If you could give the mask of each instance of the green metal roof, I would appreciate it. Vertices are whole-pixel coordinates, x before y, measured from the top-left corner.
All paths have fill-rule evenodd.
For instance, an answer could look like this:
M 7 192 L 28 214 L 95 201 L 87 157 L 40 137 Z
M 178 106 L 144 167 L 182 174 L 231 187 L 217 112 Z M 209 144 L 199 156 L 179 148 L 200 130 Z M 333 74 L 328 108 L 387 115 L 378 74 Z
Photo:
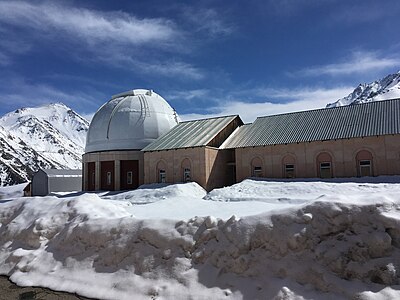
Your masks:
M 238 128 L 221 146 L 221 148 L 234 148 L 293 143 L 362 137 L 395 134 L 400 134 L 400 99 L 388 100 L 352 105 L 334 108 L 330 108 L 298 112 L 262 117 L 257 118 L 255 122 Z
M 212 140 L 219 133 L 235 119 L 240 117 L 237 114 L 232 116 L 228 116 L 182 122 L 177 125 L 168 132 L 144 148 L 142 151 L 154 151 L 174 149 L 194 147 L 207 146 Z

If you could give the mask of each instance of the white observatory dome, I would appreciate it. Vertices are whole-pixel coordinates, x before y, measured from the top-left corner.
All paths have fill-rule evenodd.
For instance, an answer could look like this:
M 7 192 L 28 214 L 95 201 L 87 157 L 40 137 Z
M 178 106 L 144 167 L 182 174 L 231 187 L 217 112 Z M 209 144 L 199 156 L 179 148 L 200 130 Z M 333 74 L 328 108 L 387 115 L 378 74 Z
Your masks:
M 176 113 L 166 101 L 159 95 L 151 90 L 138 89 L 115 95 L 96 112 L 90 124 L 87 136 L 85 153 L 92 152 L 115 150 L 140 150 L 178 124 L 178 118 Z

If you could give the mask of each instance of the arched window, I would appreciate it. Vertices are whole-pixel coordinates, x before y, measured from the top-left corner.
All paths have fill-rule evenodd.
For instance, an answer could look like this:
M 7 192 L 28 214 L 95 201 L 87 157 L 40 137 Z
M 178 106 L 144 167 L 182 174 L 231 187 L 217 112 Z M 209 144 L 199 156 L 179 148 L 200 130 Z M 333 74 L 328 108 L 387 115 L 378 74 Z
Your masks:
M 319 177 L 322 178 L 331 178 L 333 177 L 332 166 L 332 158 L 330 154 L 326 152 L 321 152 L 317 157 L 317 172 Z
M 182 162 L 181 166 L 182 172 L 182 176 L 183 182 L 187 182 L 191 181 L 191 163 L 189 159 L 187 158 L 185 158 Z
M 157 172 L 156 175 L 158 179 L 158 183 L 165 183 L 166 181 L 166 165 L 164 161 L 159 161 L 157 165 L 156 172 Z
M 263 173 L 262 162 L 261 158 L 257 157 L 256 157 L 252 159 L 251 164 L 251 176 L 254 177 L 263 177 Z
M 283 169 L 283 177 L 286 178 L 295 178 L 295 170 L 296 160 L 294 156 L 292 155 L 287 155 L 282 158 Z
M 361 177 L 366 176 L 373 176 L 373 157 L 371 153 L 366 150 L 362 150 L 357 153 L 356 157 L 357 165 L 357 175 Z

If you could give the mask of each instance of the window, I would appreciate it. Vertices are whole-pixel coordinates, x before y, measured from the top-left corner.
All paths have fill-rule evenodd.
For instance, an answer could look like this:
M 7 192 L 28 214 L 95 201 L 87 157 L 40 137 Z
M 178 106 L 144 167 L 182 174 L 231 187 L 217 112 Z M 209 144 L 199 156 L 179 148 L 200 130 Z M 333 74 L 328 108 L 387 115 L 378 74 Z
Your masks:
M 261 158 L 259 157 L 255 157 L 251 160 L 250 169 L 250 176 L 255 177 L 264 177 L 262 166 L 263 166 L 263 162 Z
M 296 157 L 294 154 L 290 153 L 287 153 L 283 156 L 282 161 L 282 177 L 285 178 L 294 178 L 296 177 L 295 170 L 296 161 Z
M 323 178 L 330 178 L 332 177 L 331 168 L 331 162 L 321 162 L 320 165 L 320 177 Z
M 360 175 L 361 177 L 366 176 L 371 176 L 372 174 L 372 165 L 371 160 L 360 160 L 359 163 L 359 169 Z
M 325 151 L 318 154 L 316 158 L 316 169 L 317 177 L 324 178 L 331 178 L 333 177 L 332 166 L 334 165 L 334 161 L 331 154 Z
M 254 166 L 253 168 L 253 172 L 252 176 L 255 177 L 262 177 L 262 167 L 260 166 Z
M 133 173 L 132 171 L 128 171 L 127 174 L 127 184 L 130 185 L 133 183 Z
M 107 181 L 107 185 L 111 185 L 112 181 L 112 176 L 111 172 L 107 172 L 107 177 L 106 175 Z
M 293 164 L 285 164 L 285 177 L 288 178 L 294 178 L 295 176 L 295 165 Z
M 373 176 L 373 156 L 371 152 L 367 150 L 361 150 L 357 153 L 356 157 L 357 167 L 357 175 L 361 177 L 366 176 Z
M 183 175 L 183 180 L 184 182 L 188 182 L 192 180 L 191 179 L 190 168 L 184 168 Z
M 166 181 L 166 171 L 162 169 L 160 169 L 159 172 L 159 183 L 165 183 Z

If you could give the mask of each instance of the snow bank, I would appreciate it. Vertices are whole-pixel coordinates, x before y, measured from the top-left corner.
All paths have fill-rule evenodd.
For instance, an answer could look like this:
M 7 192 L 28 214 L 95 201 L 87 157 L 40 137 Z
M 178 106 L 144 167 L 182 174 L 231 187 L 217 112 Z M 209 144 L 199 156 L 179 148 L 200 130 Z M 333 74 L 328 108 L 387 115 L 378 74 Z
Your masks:
M 193 182 L 192 183 L 180 184 L 151 184 L 143 185 L 135 190 L 123 192 L 115 192 L 109 195 L 102 196 L 102 198 L 110 200 L 127 200 L 133 204 L 143 204 L 155 202 L 162 200 L 175 198 L 180 197 L 202 198 L 206 196 L 207 192 L 200 186 Z
M 339 179 L 332 179 L 332 181 L 326 181 L 322 182 L 315 179 L 298 179 L 294 181 L 280 181 L 276 180 L 272 181 L 255 180 L 247 179 L 240 183 L 231 186 L 213 190 L 204 199 L 219 201 L 259 201 L 271 203 L 302 203 L 306 201 L 312 201 L 326 195 L 346 194 L 350 195 L 355 194 L 376 194 L 389 191 L 400 192 L 400 184 L 394 184 L 390 182 L 400 183 L 400 176 L 395 176 L 385 177 L 372 177 L 367 179 L 371 180 L 375 180 L 381 183 L 351 182 L 354 181 L 360 181 L 360 178 L 345 178 L 339 180 L 352 180 L 349 182 L 333 182 Z
M 129 202 L 102 199 L 94 193 L 68 198 L 44 197 L 18 199 L 0 204 L 0 273 L 7 275 L 19 285 L 37 285 L 81 294 L 85 296 L 103 299 L 307 299 L 400 299 L 400 185 L 370 185 L 346 186 L 340 183 L 330 187 L 316 182 L 311 186 L 300 183 L 289 185 L 274 183 L 248 181 L 230 188 L 209 193 L 208 199 L 219 195 L 220 199 L 230 199 L 234 189 L 245 191 L 243 203 L 250 207 L 263 202 L 248 199 L 261 198 L 268 185 L 279 192 L 264 195 L 264 200 L 283 198 L 305 200 L 300 204 L 282 205 L 280 210 L 272 204 L 274 210 L 253 215 L 220 219 L 210 215 L 181 220 L 139 218 L 133 213 L 137 208 L 160 209 L 159 204 L 168 203 L 178 211 L 182 202 L 175 206 L 168 199 L 143 205 L 135 205 Z M 219 204 L 228 205 L 240 203 L 237 195 L 234 203 L 197 199 L 213 212 Z M 192 193 L 194 186 L 183 186 L 169 188 Z M 250 187 L 254 188 L 254 198 L 251 197 Z M 189 204 L 194 198 L 187 195 Z M 290 194 L 284 186 L 293 190 Z
M 9 199 L 22 197 L 23 195 L 23 190 L 26 186 L 29 183 L 21 183 L 23 184 L 11 185 L 13 186 L 0 187 L 0 200 L 5 199 Z

